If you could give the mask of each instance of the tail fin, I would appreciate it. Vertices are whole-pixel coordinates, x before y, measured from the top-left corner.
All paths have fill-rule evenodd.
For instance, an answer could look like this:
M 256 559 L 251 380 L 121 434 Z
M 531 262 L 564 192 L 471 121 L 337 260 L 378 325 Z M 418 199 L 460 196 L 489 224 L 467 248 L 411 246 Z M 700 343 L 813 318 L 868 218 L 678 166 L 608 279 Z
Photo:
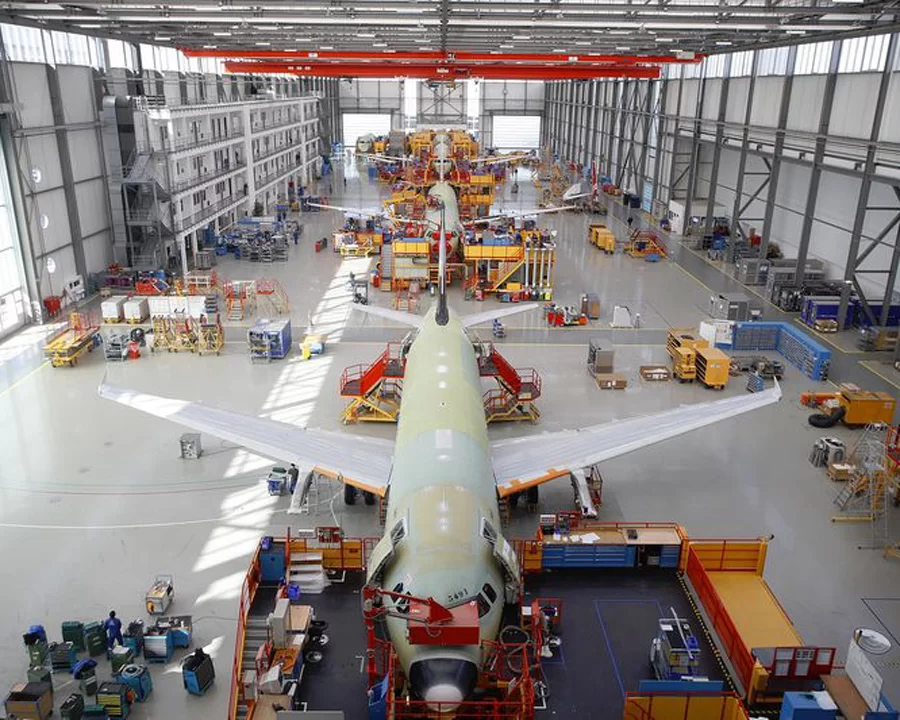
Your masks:
M 446 286 L 447 255 L 445 225 L 445 208 L 442 202 L 441 207 L 441 221 L 439 229 L 439 288 L 438 305 L 435 317 L 436 323 L 443 326 L 449 322 L 449 312 L 447 303 Z

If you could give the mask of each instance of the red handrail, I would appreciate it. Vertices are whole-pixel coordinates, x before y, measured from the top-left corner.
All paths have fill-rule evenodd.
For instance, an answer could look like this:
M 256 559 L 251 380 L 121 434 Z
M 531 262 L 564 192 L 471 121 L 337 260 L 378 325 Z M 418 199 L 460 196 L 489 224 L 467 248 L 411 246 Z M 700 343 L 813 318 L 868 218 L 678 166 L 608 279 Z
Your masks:
M 232 676 L 229 700 L 229 720 L 235 720 L 239 701 L 242 693 L 241 682 L 242 658 L 245 641 L 246 626 L 247 620 L 259 582 L 259 555 L 260 549 L 258 545 L 247 574 L 242 584 L 239 607 L 238 622 L 235 644 L 235 650 L 233 659 Z

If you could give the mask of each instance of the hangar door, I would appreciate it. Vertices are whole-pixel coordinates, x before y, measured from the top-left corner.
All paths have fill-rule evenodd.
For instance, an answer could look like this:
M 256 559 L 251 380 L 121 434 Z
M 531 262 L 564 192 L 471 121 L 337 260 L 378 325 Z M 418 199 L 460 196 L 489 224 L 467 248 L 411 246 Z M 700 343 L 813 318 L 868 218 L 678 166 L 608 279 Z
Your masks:
M 538 149 L 540 144 L 541 120 L 540 115 L 493 115 L 493 146 L 502 152 Z
M 357 138 L 363 135 L 372 134 L 377 136 L 389 134 L 391 127 L 391 114 L 364 113 L 342 113 L 344 148 L 354 148 Z

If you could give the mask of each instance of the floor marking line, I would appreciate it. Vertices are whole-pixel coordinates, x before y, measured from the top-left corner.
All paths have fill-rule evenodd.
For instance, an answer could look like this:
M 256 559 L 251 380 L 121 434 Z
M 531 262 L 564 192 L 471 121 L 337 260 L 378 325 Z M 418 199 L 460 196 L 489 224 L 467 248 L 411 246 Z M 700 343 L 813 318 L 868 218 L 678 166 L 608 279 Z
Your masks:
M 858 364 L 884 380 L 895 387 L 900 388 L 900 384 L 896 381 L 883 374 L 873 366 L 878 364 L 873 361 L 863 360 L 858 362 Z
M 613 668 L 614 674 L 622 696 L 624 698 L 626 694 L 614 652 L 613 651 L 600 608 L 600 601 L 596 599 L 594 601 L 595 609 L 601 629 Z
M 868 601 L 883 601 L 900 602 L 900 598 L 861 598 L 861 600 L 866 607 L 893 640 L 895 644 L 900 645 L 900 641 L 891 631 L 875 610 L 870 606 Z
M 14 389 L 50 364 L 49 360 L 45 360 L 42 364 L 28 372 L 27 374 L 20 378 L 11 385 L 0 392 L 0 398 Z
M 0 529 L 52 530 L 64 531 L 81 530 L 103 531 L 120 530 L 147 529 L 188 526 L 230 521 L 242 517 L 242 512 L 229 515 L 212 518 L 178 521 L 109 525 L 50 525 L 19 523 L 0 523 Z M 284 514 L 287 510 L 273 510 L 272 514 Z

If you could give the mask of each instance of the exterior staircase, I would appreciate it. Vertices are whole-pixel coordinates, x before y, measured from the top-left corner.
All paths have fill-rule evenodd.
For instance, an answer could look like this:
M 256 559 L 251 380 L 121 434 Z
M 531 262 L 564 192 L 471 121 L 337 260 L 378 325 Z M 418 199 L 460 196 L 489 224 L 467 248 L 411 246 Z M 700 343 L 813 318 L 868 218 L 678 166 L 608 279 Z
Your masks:
M 255 668 L 256 656 L 259 648 L 268 641 L 268 630 L 265 616 L 250 616 L 247 620 L 245 630 L 240 669 L 239 682 L 243 680 L 243 673 Z M 250 709 L 243 700 L 239 700 L 236 716 L 237 720 L 242 720 L 249 715 Z
M 290 313 L 290 305 L 288 295 L 277 279 L 260 279 L 256 281 L 256 292 L 258 300 L 266 301 L 274 314 L 279 315 Z

